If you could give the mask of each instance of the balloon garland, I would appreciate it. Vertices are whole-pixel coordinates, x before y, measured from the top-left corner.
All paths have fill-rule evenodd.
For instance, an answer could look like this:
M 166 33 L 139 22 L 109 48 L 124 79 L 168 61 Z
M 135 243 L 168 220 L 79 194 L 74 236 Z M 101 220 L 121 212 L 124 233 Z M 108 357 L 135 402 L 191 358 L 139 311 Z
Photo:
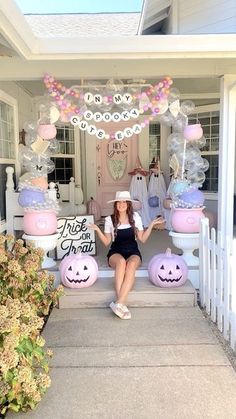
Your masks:
M 197 123 L 188 125 L 188 116 L 194 112 L 195 104 L 190 100 L 180 101 L 180 93 L 177 88 L 171 87 L 173 80 L 167 76 L 155 85 L 142 86 L 126 85 L 120 80 L 109 80 L 106 84 L 105 90 L 100 86 L 91 85 L 91 87 L 75 86 L 68 88 L 49 74 L 45 74 L 43 79 L 48 95 L 39 101 L 37 105 L 39 117 L 38 121 L 27 121 L 24 126 L 25 132 L 25 145 L 21 145 L 20 156 L 22 165 L 28 173 L 20 182 L 20 190 L 27 189 L 23 194 L 22 203 L 27 209 L 31 189 L 36 189 L 34 200 L 38 200 L 33 206 L 39 209 L 52 206 L 45 199 L 42 203 L 42 196 L 36 192 L 48 186 L 44 185 L 46 175 L 54 170 L 54 164 L 50 156 L 59 153 L 59 143 L 56 138 L 57 131 L 55 125 L 56 121 L 69 122 L 99 139 L 115 140 L 120 141 L 133 135 L 138 134 L 155 118 L 162 124 L 172 127 L 172 131 L 167 140 L 167 149 L 170 153 L 170 166 L 173 170 L 173 178 L 170 190 L 170 195 L 175 208 L 197 208 L 202 207 L 204 197 L 199 190 L 205 179 L 205 173 L 209 167 L 208 161 L 202 157 L 200 149 L 204 147 L 206 142 L 201 125 Z M 119 123 L 131 121 L 129 126 L 112 132 L 106 132 L 105 125 L 109 122 Z M 139 116 L 143 115 L 142 122 L 139 121 Z M 104 126 L 98 126 L 102 122 Z
M 172 79 L 168 76 L 153 86 L 151 85 L 146 89 L 141 92 L 117 92 L 116 88 L 108 94 L 102 95 L 99 91 L 94 93 L 90 90 L 85 92 L 79 90 L 83 86 L 77 86 L 68 88 L 49 74 L 44 74 L 44 83 L 49 95 L 51 96 L 60 110 L 62 119 L 69 121 L 74 125 L 78 125 L 81 130 L 86 131 L 91 135 L 95 135 L 100 139 L 111 139 L 122 140 L 130 137 L 134 134 L 138 134 L 152 121 L 154 117 L 165 112 L 167 108 L 163 111 L 163 103 L 167 101 L 168 96 L 170 93 L 170 87 L 173 83 Z M 116 122 L 134 120 L 144 113 L 150 111 L 152 115 L 146 115 L 144 120 L 140 123 L 135 123 L 125 129 L 109 133 L 102 129 L 96 127 L 96 123 L 102 122 Z M 116 110 L 112 113 L 108 112 L 114 105 L 116 108 L 123 107 L 123 111 Z M 103 110 L 104 112 L 97 111 L 93 112 L 92 107 Z M 139 108 L 134 107 L 134 103 L 139 101 Z
M 200 194 L 196 194 L 195 190 L 201 186 L 205 179 L 205 173 L 208 169 L 209 162 L 201 157 L 200 148 L 204 147 L 206 142 L 200 123 L 188 125 L 188 115 L 194 112 L 195 104 L 190 100 L 186 100 L 180 103 L 180 92 L 175 88 L 170 86 L 174 83 L 168 75 L 154 85 L 149 85 L 145 88 L 139 85 L 139 90 L 123 84 L 121 80 L 116 81 L 112 79 L 107 82 L 105 89 L 98 85 L 89 87 L 75 86 L 68 88 L 49 74 L 44 74 L 44 83 L 48 93 L 60 113 L 60 119 L 69 122 L 99 139 L 115 140 L 120 141 L 135 134 L 139 134 L 154 118 L 159 120 L 162 124 L 172 127 L 172 133 L 167 140 L 167 150 L 171 153 L 170 166 L 174 172 L 174 179 L 172 197 L 175 207 L 189 207 L 202 205 Z M 117 123 L 121 121 L 130 121 L 130 126 L 108 133 L 105 128 L 97 125 L 102 122 L 106 124 L 111 121 Z M 178 185 L 185 185 L 183 192 L 190 191 L 193 195 L 180 197 Z M 144 116 L 142 122 L 138 121 L 140 114 Z M 197 195 L 200 202 L 195 202 Z

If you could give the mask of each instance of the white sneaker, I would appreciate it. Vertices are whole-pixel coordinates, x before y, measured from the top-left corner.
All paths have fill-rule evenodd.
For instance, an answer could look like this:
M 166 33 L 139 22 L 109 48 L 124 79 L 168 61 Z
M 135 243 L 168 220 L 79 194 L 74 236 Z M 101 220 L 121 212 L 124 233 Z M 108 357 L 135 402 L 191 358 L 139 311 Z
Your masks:
M 111 310 L 120 318 L 123 319 L 129 319 L 131 318 L 131 314 L 127 307 L 122 304 L 118 303 L 111 302 L 110 305 Z

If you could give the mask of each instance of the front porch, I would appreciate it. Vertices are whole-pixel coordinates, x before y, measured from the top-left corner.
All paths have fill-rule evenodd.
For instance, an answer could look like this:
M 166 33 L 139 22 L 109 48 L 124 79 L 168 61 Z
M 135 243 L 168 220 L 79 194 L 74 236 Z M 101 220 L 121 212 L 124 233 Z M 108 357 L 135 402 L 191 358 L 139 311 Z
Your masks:
M 180 249 L 175 248 L 167 230 L 161 231 L 153 231 L 148 241 L 144 244 L 138 244 L 143 258 L 141 267 L 136 272 L 136 280 L 132 291 L 129 296 L 128 305 L 132 307 L 190 307 L 196 305 L 197 299 L 197 292 L 189 279 L 183 286 L 175 288 L 162 288 L 154 286 L 149 280 L 148 275 L 148 263 L 154 255 L 161 253 L 165 253 L 166 249 L 170 248 L 173 253 L 180 254 L 182 253 Z M 74 289 L 64 288 L 65 295 L 59 298 L 59 308 L 67 309 L 70 308 L 101 308 L 108 307 L 110 302 L 115 299 L 114 290 L 114 270 L 108 267 L 106 255 L 109 248 L 105 248 L 98 239 L 96 240 L 97 252 L 95 258 L 98 264 L 99 270 L 99 277 L 92 287 L 81 289 Z M 198 275 L 198 267 L 195 267 L 195 276 Z M 59 281 L 59 273 L 56 269 L 55 273 Z M 192 271 L 190 267 L 190 276 L 192 275 Z

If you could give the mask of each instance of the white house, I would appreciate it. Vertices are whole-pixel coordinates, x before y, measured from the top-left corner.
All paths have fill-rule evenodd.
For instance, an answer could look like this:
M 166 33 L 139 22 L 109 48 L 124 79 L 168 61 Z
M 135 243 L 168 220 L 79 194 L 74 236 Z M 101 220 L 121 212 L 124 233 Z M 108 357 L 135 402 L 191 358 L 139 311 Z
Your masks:
M 66 16 L 24 16 L 13 0 L 0 0 L 0 133 L 0 160 L 2 229 L 4 229 L 5 212 L 4 207 L 5 169 L 7 165 L 14 165 L 17 177 L 20 172 L 18 153 L 19 133 L 23 129 L 25 121 L 36 118 L 35 105 L 45 91 L 42 79 L 46 71 L 67 86 L 84 85 L 93 81 L 104 84 L 111 79 L 120 79 L 126 82 L 141 80 L 143 84 L 154 83 L 166 75 L 170 76 L 181 93 L 181 100 L 192 99 L 196 105 L 197 118 L 201 121 L 208 144 L 202 152 L 211 164 L 204 187 L 207 206 L 218 212 L 218 243 L 223 252 L 227 253 L 222 272 L 226 272 L 222 286 L 229 289 L 235 270 L 232 261 L 233 256 L 234 198 L 236 194 L 235 149 L 236 73 L 236 5 L 234 0 L 225 0 L 220 2 L 196 0 L 145 0 L 142 13 L 125 16 L 102 16 L 99 21 L 85 19 L 85 16 L 72 16 L 73 22 Z M 114 185 L 110 186 L 101 182 L 102 157 L 105 150 L 100 150 L 94 138 L 66 124 L 59 129 L 61 144 L 60 154 L 55 156 L 56 168 L 52 179 L 66 182 L 73 174 L 76 183 L 81 184 L 86 201 L 92 195 L 101 202 L 114 191 Z M 148 167 L 153 156 L 159 155 L 162 169 L 167 183 L 169 178 L 168 155 L 165 142 L 170 131 L 167 127 L 157 125 L 154 120 L 139 136 L 129 164 L 134 165 L 138 154 L 144 167 Z M 233 312 L 228 299 L 226 315 L 230 310 L 235 329 L 235 306 Z M 116 34 L 109 32 L 111 27 L 116 27 Z M 127 186 L 127 177 L 122 186 Z

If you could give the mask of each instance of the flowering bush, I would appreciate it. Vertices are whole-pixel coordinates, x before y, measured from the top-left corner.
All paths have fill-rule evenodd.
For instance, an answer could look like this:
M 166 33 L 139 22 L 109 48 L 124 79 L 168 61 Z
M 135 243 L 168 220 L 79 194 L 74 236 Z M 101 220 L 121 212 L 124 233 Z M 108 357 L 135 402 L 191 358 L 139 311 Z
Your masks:
M 52 354 L 51 350 L 44 351 L 45 340 L 39 335 L 44 323 L 44 316 L 48 315 L 51 306 L 56 304 L 58 297 L 61 293 L 61 287 L 53 288 L 54 276 L 44 271 L 38 271 L 43 253 L 40 249 L 36 249 L 32 247 L 25 247 L 22 240 L 13 241 L 12 237 L 0 236 L 0 414 L 5 414 L 8 409 L 15 411 L 25 411 L 30 408 L 34 408 L 50 385 L 50 378 L 48 374 L 48 359 Z
M 22 239 L 14 241 L 14 237 L 0 235 L 0 304 L 4 304 L 8 297 L 16 298 L 23 302 L 27 301 L 35 308 L 38 315 L 43 316 L 47 315 L 51 306 L 56 304 L 58 297 L 62 291 L 62 287 L 54 288 L 54 275 L 46 271 L 39 271 L 41 262 L 44 254 L 42 249 L 38 249 L 31 246 L 25 247 Z

